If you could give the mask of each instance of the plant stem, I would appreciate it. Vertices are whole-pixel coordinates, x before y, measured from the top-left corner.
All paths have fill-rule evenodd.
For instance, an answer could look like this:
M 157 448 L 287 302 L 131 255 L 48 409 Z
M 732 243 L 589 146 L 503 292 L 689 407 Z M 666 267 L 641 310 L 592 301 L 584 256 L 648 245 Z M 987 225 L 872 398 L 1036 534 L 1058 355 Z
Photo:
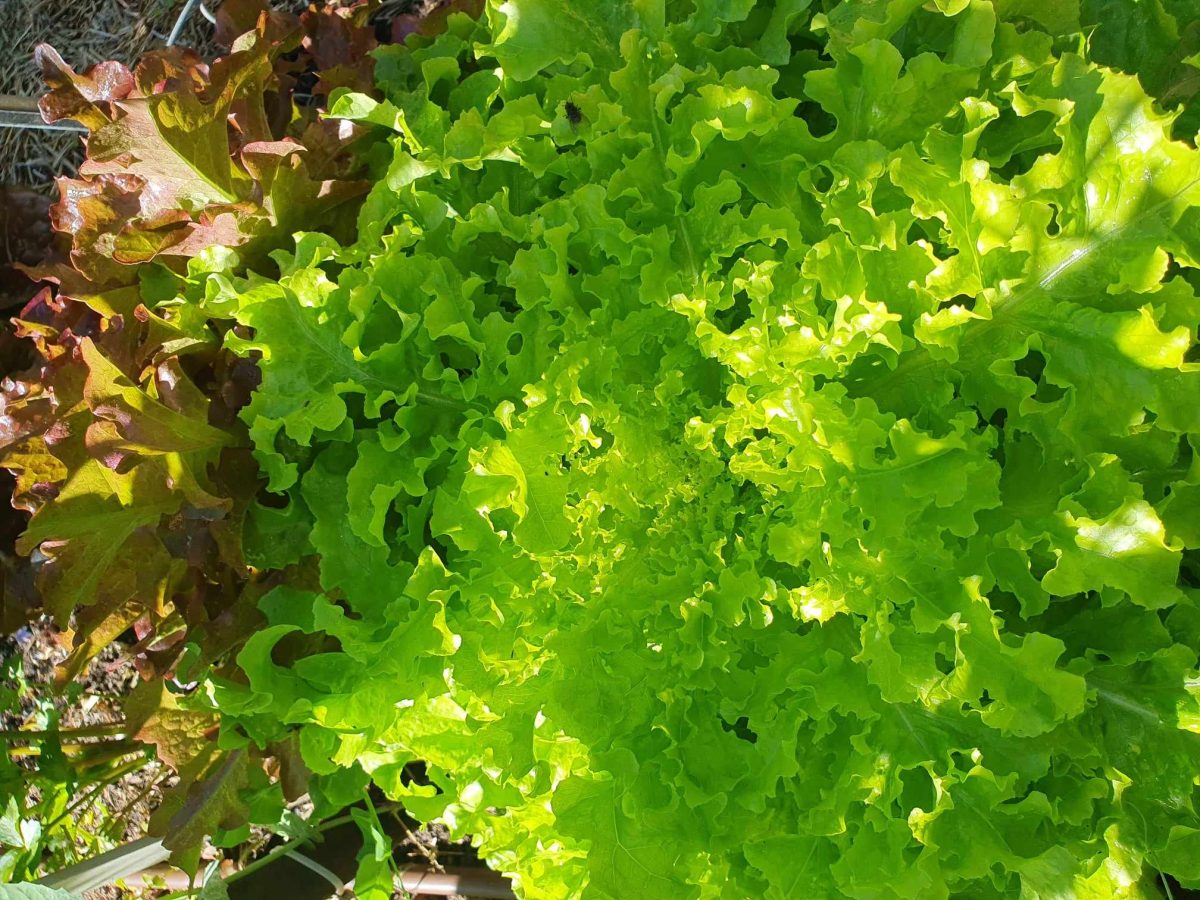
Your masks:
M 227 884 L 232 883 L 258 870 L 281 856 L 294 851 L 317 835 L 336 827 L 353 821 L 353 815 L 344 815 L 324 822 L 314 828 L 312 834 L 287 842 L 276 847 L 263 856 L 234 873 L 225 880 Z M 178 900 L 198 894 L 201 887 L 195 887 L 166 895 L 159 900 Z
M 143 790 L 132 800 L 127 803 L 118 811 L 112 815 L 114 820 L 121 821 L 135 806 L 141 802 L 155 789 L 164 781 L 167 776 L 168 772 L 162 772 L 150 780 Z M 132 761 L 135 766 L 145 765 L 141 760 L 136 760 Z
M 79 783 L 78 788 L 89 787 L 98 784 L 109 784 L 131 771 L 138 769 L 146 764 L 145 758 L 140 756 L 121 764 L 108 772 L 93 773 L 92 777 L 82 779 Z
M 378 812 L 375 807 L 370 797 L 369 789 L 363 791 L 367 810 L 370 812 L 374 824 L 381 836 L 386 836 L 387 832 L 384 828 Z M 394 876 L 399 878 L 400 872 L 394 857 L 395 850 L 394 845 L 388 855 L 388 864 Z
M 277 846 L 263 856 L 234 873 L 224 880 L 228 884 L 235 882 L 262 868 L 281 856 L 293 852 L 317 836 L 329 830 L 354 821 L 354 817 L 350 813 L 323 822 L 313 828 L 310 834 Z M 201 889 L 198 885 L 189 889 L 164 895 L 158 900 L 178 900 L 198 894 Z M 390 803 L 383 806 L 385 812 L 400 808 L 400 803 Z
M 89 791 L 76 799 L 69 805 L 56 817 L 48 823 L 43 825 L 43 830 L 48 831 L 61 821 L 81 807 L 88 804 L 102 793 L 103 789 L 129 772 L 138 769 L 142 764 L 142 760 L 130 760 L 130 761 L 112 770 L 103 779 L 91 783 Z
M 102 737 L 124 734 L 127 730 L 127 726 L 123 723 L 108 723 L 72 729 L 50 730 L 0 730 L 0 741 L 25 740 L 42 740 L 56 736 L 62 738 Z
M 91 764 L 98 761 L 106 761 L 138 751 L 138 746 L 122 739 L 118 741 L 93 743 L 75 743 L 61 744 L 60 748 L 63 752 L 80 753 L 74 760 Z M 30 747 L 10 747 L 7 752 L 10 758 L 36 757 L 43 755 L 40 747 L 32 746 Z M 100 749 L 110 752 L 89 756 L 85 751 Z

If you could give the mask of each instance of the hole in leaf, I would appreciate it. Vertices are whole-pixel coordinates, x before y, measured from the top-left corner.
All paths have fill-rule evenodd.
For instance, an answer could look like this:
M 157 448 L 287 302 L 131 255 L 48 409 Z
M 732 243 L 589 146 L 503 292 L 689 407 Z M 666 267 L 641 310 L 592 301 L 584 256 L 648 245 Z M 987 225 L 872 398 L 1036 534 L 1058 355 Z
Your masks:
M 264 507 L 274 509 L 285 509 L 289 506 L 291 501 L 287 494 L 274 493 L 263 489 L 258 494 L 256 498 L 258 503 Z
M 360 346 L 362 352 L 368 355 L 385 346 L 399 342 L 402 338 L 404 325 L 400 316 L 396 315 L 395 310 L 382 300 L 375 300 L 367 312 L 363 325 Z
M 429 513 L 429 506 L 425 505 L 422 509 L 422 526 L 421 533 L 424 546 L 431 548 L 444 560 L 453 559 L 452 546 L 448 541 L 443 540 L 441 535 L 433 535 Z
M 509 508 L 492 509 L 489 517 L 496 532 L 505 531 L 511 534 L 518 522 L 515 512 Z
M 346 416 L 353 422 L 358 423 L 362 423 L 368 420 L 365 409 L 365 404 L 366 400 L 365 395 L 357 393 L 347 393 L 342 395 L 342 399 L 346 407 Z
M 911 224 L 906 234 L 906 242 L 911 245 L 916 243 L 921 240 L 928 241 L 929 237 L 921 220 L 916 219 Z
M 1015 636 L 1026 634 L 1029 628 L 1022 616 L 1020 601 L 1013 593 L 996 588 L 988 593 L 988 600 L 994 612 L 1003 623 L 1006 630 Z
M 431 782 L 427 774 L 426 765 L 423 761 L 414 761 L 405 765 L 401 773 L 401 781 L 403 785 L 408 786 L 412 785 L 425 786 L 430 786 Z
M 312 453 L 311 447 L 299 443 L 287 435 L 284 431 L 280 430 L 275 436 L 274 445 L 275 450 L 288 462 L 300 464 L 301 469 L 305 468 Z
M 589 430 L 592 435 L 600 440 L 601 448 L 611 448 L 614 442 L 614 435 L 605 428 L 605 423 L 603 419 L 595 419 L 591 421 Z
M 403 494 L 392 500 L 385 512 L 382 532 L 387 542 L 392 545 L 392 550 L 397 550 L 404 544 L 409 544 L 408 549 L 415 553 L 419 553 L 420 547 L 411 547 L 412 541 L 403 540 L 404 536 L 410 525 L 415 525 L 415 522 L 409 523 L 407 514 L 409 506 Z M 402 552 L 399 558 L 405 558 Z
M 739 739 L 755 745 L 758 739 L 757 733 L 750 729 L 748 716 L 741 716 L 734 723 L 730 724 L 723 718 L 720 719 L 721 725 L 724 731 L 731 732 Z
M 498 283 L 492 286 L 492 290 L 496 293 L 498 298 L 497 306 L 500 311 L 511 318 L 521 311 L 522 308 L 516 299 L 515 290 L 505 285 Z
M 1047 380 L 1044 380 L 1038 384 L 1037 392 L 1035 392 L 1034 399 L 1041 403 L 1047 404 L 1056 402 L 1066 395 L 1066 389 L 1052 383 Z
M 442 350 L 438 355 L 439 361 L 444 369 L 453 370 L 462 382 L 473 376 L 480 363 L 478 355 L 468 348 L 455 345 L 450 349 Z
M 813 167 L 811 179 L 814 190 L 823 194 L 829 191 L 833 183 L 833 174 L 826 166 L 818 164 Z
M 1188 548 L 1183 550 L 1178 579 L 1178 586 L 1188 588 L 1200 588 L 1200 551 L 1195 548 Z
M 1042 541 L 1029 548 L 1027 552 L 1032 576 L 1040 581 L 1043 577 L 1057 565 L 1057 557 L 1052 551 L 1048 542 Z
M 994 167 L 998 179 L 1008 181 L 1029 171 L 1040 156 L 1049 153 L 1057 153 L 1062 147 L 1061 138 L 1051 130 L 1057 121 L 1055 115 L 1046 110 L 1020 117 L 1009 106 L 984 130 L 977 153 Z
M 901 789 L 899 801 L 901 808 L 906 815 L 911 809 L 932 810 L 936 804 L 936 794 L 934 784 L 927 771 L 922 768 L 915 768 L 902 770 L 900 774 Z
M 805 101 L 797 106 L 794 114 L 806 123 L 810 132 L 814 137 L 819 138 L 832 134 L 837 129 L 837 120 L 818 103 L 811 101 Z
M 353 609 L 345 598 L 341 598 L 336 601 L 336 604 L 342 611 L 347 620 L 354 621 L 362 621 L 363 617 L 361 613 Z
M 871 204 L 877 216 L 881 217 L 896 213 L 909 213 L 913 200 L 886 175 L 876 183 Z
M 272 647 L 270 655 L 272 663 L 280 667 L 289 668 L 298 659 L 307 655 L 314 642 L 321 643 L 328 637 L 324 632 L 317 632 L 311 635 L 298 632 L 294 632 L 286 635 Z
M 778 562 L 771 559 L 765 559 L 760 565 L 760 570 L 764 576 L 772 579 L 780 587 L 786 590 L 796 589 L 810 585 L 809 563 L 806 559 L 798 566 Z
M 1194 453 L 1191 442 L 1185 434 L 1181 434 L 1177 444 L 1177 450 L 1173 465 L 1181 469 L 1186 469 L 1191 466 L 1194 458 Z
M 955 306 L 961 307 L 968 310 L 973 310 L 976 302 L 976 297 L 963 294 L 960 294 L 939 303 L 939 310 L 948 309 Z
M 714 323 L 724 334 L 731 334 L 741 327 L 750 317 L 751 313 L 749 297 L 744 293 L 739 291 L 735 296 L 732 304 L 727 308 L 716 313 L 713 318 Z
M 1051 236 L 1055 236 L 1059 234 L 1061 230 L 1058 220 L 1060 210 L 1058 204 L 1049 204 L 1051 211 L 1051 217 L 1046 229 L 1046 233 Z
M 927 241 L 934 256 L 939 260 L 943 262 L 949 261 L 958 255 L 958 250 L 953 248 L 946 243 L 944 239 L 944 232 L 937 233 L 939 234 L 928 237 Z
M 1042 353 L 1036 350 L 1030 350 L 1023 358 L 1014 364 L 1014 370 L 1017 375 L 1027 378 L 1035 383 L 1040 383 L 1046 364 L 1046 359 Z
M 400 411 L 401 405 L 394 399 L 389 399 L 380 404 L 378 417 L 380 421 L 393 420 Z

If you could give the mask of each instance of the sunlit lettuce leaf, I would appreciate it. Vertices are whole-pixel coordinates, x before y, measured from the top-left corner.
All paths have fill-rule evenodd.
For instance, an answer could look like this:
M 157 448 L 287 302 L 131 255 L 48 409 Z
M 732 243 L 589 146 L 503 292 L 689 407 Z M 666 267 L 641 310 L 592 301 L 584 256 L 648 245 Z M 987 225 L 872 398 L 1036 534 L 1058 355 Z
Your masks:
M 322 812 L 355 801 L 366 781 L 478 844 L 527 898 L 1151 896 L 1160 871 L 1196 885 L 1197 655 L 1199 369 L 1200 153 L 1177 138 L 1178 107 L 1161 101 L 1151 67 L 1140 80 L 1089 55 L 1090 5 L 973 0 L 803 3 L 493 0 L 480 21 L 451 15 L 444 34 L 377 52 L 379 95 L 339 92 L 330 113 L 386 142 L 352 242 L 309 228 L 268 272 L 214 275 L 196 313 L 236 320 L 225 346 L 259 362 L 264 381 L 242 416 L 274 497 L 253 526 L 259 536 L 286 535 L 276 558 L 318 553 L 320 584 L 281 584 L 260 603 L 268 623 L 238 654 L 245 677 L 208 683 L 227 732 L 264 745 L 295 732 Z M 411 760 L 426 763 L 427 785 L 403 776 Z

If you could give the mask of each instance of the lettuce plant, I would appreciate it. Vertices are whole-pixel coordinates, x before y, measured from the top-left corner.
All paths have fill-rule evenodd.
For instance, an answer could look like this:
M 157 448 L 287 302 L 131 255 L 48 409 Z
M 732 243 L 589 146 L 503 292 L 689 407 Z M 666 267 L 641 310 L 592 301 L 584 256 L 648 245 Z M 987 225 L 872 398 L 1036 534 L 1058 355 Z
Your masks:
M 152 312 L 155 302 L 175 295 L 177 283 L 207 275 L 202 251 L 215 245 L 237 248 L 251 262 L 316 215 L 336 234 L 339 219 L 352 223 L 356 202 L 367 190 L 346 147 L 359 132 L 293 113 L 291 67 L 312 63 L 312 46 L 296 61 L 304 33 L 300 20 L 264 16 L 212 67 L 178 47 L 148 56 L 132 71 L 112 61 L 77 74 L 46 44 L 36 54 L 51 89 L 40 103 L 47 121 L 70 119 L 89 127 L 88 155 L 78 178 L 62 178 L 50 219 L 64 246 L 56 258 L 28 274 L 50 284 L 25 306 L 16 322 L 17 333 L 37 346 L 36 364 L 25 373 L 12 373 L 1 396 L 0 463 L 19 476 L 13 503 L 34 514 L 21 546 L 42 556 L 39 583 L 46 610 L 65 625 L 75 612 L 78 636 L 68 675 L 135 622 L 145 650 L 159 644 L 156 660 L 143 653 L 144 670 L 171 670 L 189 625 L 204 631 L 205 658 L 216 658 L 254 617 L 253 599 L 234 615 L 248 577 L 240 539 L 243 514 L 259 483 L 236 412 L 258 381 L 253 363 L 230 356 L 220 345 L 227 322 L 212 327 L 196 310 Z
M 222 745 L 234 751 L 296 740 L 319 813 L 360 800 L 367 785 L 475 840 L 526 898 L 1153 896 L 1159 872 L 1200 887 L 1199 515 L 1200 371 L 1195 359 L 1200 253 L 1200 155 L 1178 129 L 1196 70 L 1184 52 L 1139 82 L 1137 53 L 1086 23 L 1115 5 L 1009 0 L 777 0 L 490 0 L 482 20 L 452 15 L 445 34 L 375 51 L 378 96 L 340 91 L 330 115 L 387 136 L 352 242 L 313 226 L 254 273 L 235 252 L 213 252 L 161 315 L 232 321 L 224 346 L 258 362 L 263 382 L 242 414 L 272 496 L 247 508 L 243 552 L 265 570 L 319 561 L 319 586 L 288 579 L 258 603 L 266 622 L 237 652 L 241 674 L 208 677 L 201 693 L 222 718 Z M 387 853 L 368 843 L 355 886 L 362 897 L 391 896 Z M 1187 24 L 1156 5 L 1159 30 L 1179 35 Z

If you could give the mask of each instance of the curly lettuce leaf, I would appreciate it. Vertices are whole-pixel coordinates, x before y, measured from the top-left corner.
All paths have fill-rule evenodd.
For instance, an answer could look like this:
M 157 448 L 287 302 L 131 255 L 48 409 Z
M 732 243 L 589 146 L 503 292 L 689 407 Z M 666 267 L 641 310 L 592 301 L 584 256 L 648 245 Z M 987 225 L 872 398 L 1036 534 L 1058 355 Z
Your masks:
M 1090 55 L 1076 3 L 598 3 L 492 0 L 482 21 L 450 16 L 445 34 L 377 53 L 379 96 L 339 93 L 330 112 L 386 140 L 353 242 L 301 233 L 274 272 L 219 279 L 197 307 L 238 321 L 226 345 L 261 362 L 263 382 L 243 416 L 278 507 L 261 521 L 320 555 L 320 585 L 280 586 L 261 601 L 270 624 L 238 656 L 246 681 L 213 680 L 212 695 L 226 722 L 262 745 L 295 733 L 325 809 L 353 799 L 366 781 L 478 843 L 525 897 L 753 897 L 1148 896 L 1160 870 L 1192 885 L 1197 772 L 1196 458 L 1200 154 L 1174 137 L 1181 112 L 1152 101 L 1144 83 Z M 401 776 L 412 759 L 426 762 L 428 785 Z

